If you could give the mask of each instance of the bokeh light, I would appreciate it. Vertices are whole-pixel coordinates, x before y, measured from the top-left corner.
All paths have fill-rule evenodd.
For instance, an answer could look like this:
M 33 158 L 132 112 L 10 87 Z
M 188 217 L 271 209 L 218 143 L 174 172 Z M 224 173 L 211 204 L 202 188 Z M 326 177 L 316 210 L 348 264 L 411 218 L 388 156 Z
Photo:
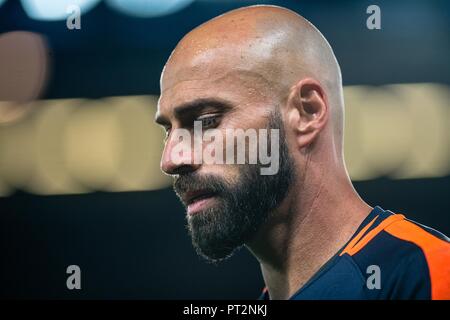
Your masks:
M 68 194 L 98 191 L 120 192 L 164 189 L 171 184 L 171 178 L 161 172 L 159 165 L 163 144 L 164 132 L 153 122 L 158 96 L 123 96 L 98 99 L 63 99 L 41 100 L 31 103 L 32 111 L 20 120 L 0 127 L 0 195 L 6 196 L 16 189 L 23 189 L 34 194 Z M 450 174 L 450 120 L 448 108 L 450 89 L 447 85 L 425 84 L 388 85 L 380 87 L 364 86 L 349 86 L 344 88 L 346 103 L 345 156 L 351 178 L 355 181 L 376 179 L 383 176 L 395 179 L 409 179 L 441 177 Z
M 0 124 L 14 121 L 23 116 L 30 108 L 28 103 L 40 97 L 47 84 L 50 66 L 49 51 L 47 42 L 43 36 L 37 33 L 22 31 L 6 32 L 0 36 Z
M 106 0 L 107 4 L 113 8 L 121 12 L 131 16 L 138 17 L 154 17 L 166 15 L 176 12 L 184 8 L 193 2 L 193 0 Z
M 81 13 L 86 13 L 98 4 L 101 0 L 57 0 L 59 1 L 51 0 L 21 0 L 22 5 L 25 11 L 29 17 L 38 20 L 47 20 L 51 21 L 58 20 L 65 20 L 68 16 L 67 8 L 72 5 L 79 6 Z

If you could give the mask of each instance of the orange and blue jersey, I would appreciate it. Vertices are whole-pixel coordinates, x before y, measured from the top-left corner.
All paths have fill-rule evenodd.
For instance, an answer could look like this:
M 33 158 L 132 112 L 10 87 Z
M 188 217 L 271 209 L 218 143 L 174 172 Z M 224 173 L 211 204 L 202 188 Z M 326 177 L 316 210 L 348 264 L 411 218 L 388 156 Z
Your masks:
M 314 299 L 350 299 L 354 300 L 371 299 L 450 299 L 450 239 L 440 232 L 407 219 L 404 215 L 392 213 L 377 206 L 372 210 L 352 237 L 342 249 L 332 258 L 304 285 L 289 299 L 293 300 Z M 265 288 L 260 299 L 269 299 L 269 294 Z

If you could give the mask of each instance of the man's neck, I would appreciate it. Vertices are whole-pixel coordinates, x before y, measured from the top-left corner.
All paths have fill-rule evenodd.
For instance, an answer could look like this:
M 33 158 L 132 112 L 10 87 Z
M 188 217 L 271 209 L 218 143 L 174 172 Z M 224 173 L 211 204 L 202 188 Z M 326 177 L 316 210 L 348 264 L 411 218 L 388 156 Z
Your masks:
M 332 258 L 351 237 L 372 209 L 360 199 L 349 182 L 341 181 L 344 185 L 337 185 L 338 181 L 331 182 L 323 180 L 316 184 L 315 190 L 308 195 L 303 195 L 302 202 L 298 201 L 298 197 L 291 197 L 292 200 L 285 201 L 258 234 L 252 242 L 246 245 L 260 262 L 263 275 L 271 299 L 288 299 L 310 279 L 328 260 Z

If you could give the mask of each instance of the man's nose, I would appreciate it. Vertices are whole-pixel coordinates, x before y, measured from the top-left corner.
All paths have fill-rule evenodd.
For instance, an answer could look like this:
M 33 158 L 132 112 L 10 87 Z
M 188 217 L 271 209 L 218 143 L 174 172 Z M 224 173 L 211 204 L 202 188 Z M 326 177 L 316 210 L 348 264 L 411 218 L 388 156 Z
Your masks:
M 170 135 L 168 139 L 165 144 L 160 166 L 163 172 L 170 175 L 183 174 L 192 172 L 196 170 L 200 167 L 200 161 L 194 161 L 194 149 L 192 145 L 192 141 L 179 141 L 179 139 L 174 138 L 174 135 Z

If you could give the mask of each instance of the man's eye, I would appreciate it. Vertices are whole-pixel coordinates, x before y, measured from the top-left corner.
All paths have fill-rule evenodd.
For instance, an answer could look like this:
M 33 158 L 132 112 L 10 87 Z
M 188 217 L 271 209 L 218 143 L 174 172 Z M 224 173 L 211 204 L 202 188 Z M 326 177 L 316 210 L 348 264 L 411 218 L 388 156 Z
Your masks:
M 198 118 L 197 121 L 201 121 L 202 127 L 203 128 L 211 128 L 217 126 L 218 122 L 218 116 L 216 115 L 212 116 L 207 116 Z

